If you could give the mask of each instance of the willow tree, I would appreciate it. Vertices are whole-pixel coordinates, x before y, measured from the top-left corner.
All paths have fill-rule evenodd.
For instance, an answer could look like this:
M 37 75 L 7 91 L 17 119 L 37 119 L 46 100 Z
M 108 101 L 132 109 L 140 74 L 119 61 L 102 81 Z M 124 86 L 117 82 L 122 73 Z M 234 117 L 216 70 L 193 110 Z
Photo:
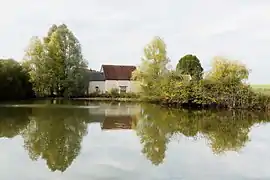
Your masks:
M 135 79 L 141 82 L 141 85 L 144 95 L 152 98 L 157 96 L 160 94 L 159 89 L 159 87 L 161 83 L 162 77 L 168 72 L 167 65 L 169 63 L 169 59 L 167 56 L 166 45 L 164 41 L 159 37 L 154 37 L 152 41 L 144 47 L 144 55 L 141 60 L 141 64 L 133 74 L 133 79 Z
M 72 32 L 65 24 L 63 24 L 58 26 L 54 25 L 48 30 L 47 36 L 42 39 L 35 38 L 30 45 L 26 53 L 26 63 L 30 68 L 30 72 L 32 81 L 35 86 L 36 92 L 42 95 L 57 93 L 58 96 L 65 96 L 79 95 L 74 93 L 80 89 L 80 83 L 83 79 L 82 70 L 88 66 L 83 58 L 81 50 L 81 46 L 78 40 Z

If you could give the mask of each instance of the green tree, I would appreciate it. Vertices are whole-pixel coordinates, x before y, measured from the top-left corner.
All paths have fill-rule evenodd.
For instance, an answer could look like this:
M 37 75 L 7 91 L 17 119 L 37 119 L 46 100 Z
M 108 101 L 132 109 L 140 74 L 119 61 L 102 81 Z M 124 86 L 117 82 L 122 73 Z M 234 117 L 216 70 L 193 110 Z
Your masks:
M 44 45 L 41 40 L 37 37 L 32 37 L 24 58 L 23 64 L 24 68 L 28 70 L 30 75 L 30 80 L 33 85 L 33 88 L 36 94 L 36 95 L 41 96 L 47 95 L 50 91 L 50 89 L 52 78 L 51 70 L 50 70 L 45 66 L 49 63 L 46 62 L 47 58 L 46 57 L 46 53 L 44 50 Z
M 58 26 L 54 25 L 48 30 L 47 36 L 42 39 L 44 40 L 37 39 L 32 43 L 30 45 L 26 54 L 26 60 L 31 61 L 27 64 L 31 67 L 31 78 L 35 86 L 35 90 L 42 95 L 46 95 L 55 93 L 59 96 L 69 96 L 78 95 L 78 93 L 82 93 L 81 88 L 81 83 L 85 81 L 84 74 L 85 76 L 84 69 L 88 67 L 86 62 L 83 58 L 81 50 L 81 46 L 78 40 L 72 32 L 65 24 L 63 24 Z
M 248 85 L 243 82 L 248 79 L 249 71 L 246 66 L 238 61 L 230 60 L 225 58 L 219 57 L 215 57 L 212 64 L 212 69 L 206 74 L 205 78 L 205 82 L 210 82 L 211 86 L 205 85 L 209 87 L 206 89 L 212 93 L 208 95 L 217 103 L 229 108 L 234 108 L 238 107 L 245 108 L 254 108 L 253 106 L 255 102 L 253 98 L 257 99 L 252 90 Z M 268 101 L 269 97 L 264 100 Z
M 212 63 L 212 69 L 210 70 L 206 76 L 206 79 L 209 79 L 215 81 L 224 83 L 228 83 L 232 84 L 233 83 L 240 84 L 249 78 L 249 71 L 250 71 L 245 65 L 238 61 L 234 60 L 230 60 L 226 58 L 220 57 L 215 57 Z
M 141 64 L 133 74 L 133 78 L 141 82 L 141 85 L 144 95 L 150 97 L 154 97 L 160 93 L 158 90 L 158 85 L 159 85 L 162 78 L 167 72 L 168 74 L 167 64 L 169 63 L 169 59 L 167 56 L 166 45 L 164 41 L 159 37 L 155 37 L 144 49 L 144 55 L 142 58 L 142 62 Z
M 203 69 L 201 65 L 200 60 L 194 55 L 189 54 L 184 56 L 179 60 L 179 61 L 175 70 L 181 74 L 186 75 L 190 75 L 193 80 L 198 80 L 202 79 Z
M 12 59 L 0 59 L 0 100 L 4 100 L 23 99 L 31 97 L 32 97 L 33 94 L 32 89 L 32 85 L 29 81 L 29 77 L 28 73 L 19 63 Z

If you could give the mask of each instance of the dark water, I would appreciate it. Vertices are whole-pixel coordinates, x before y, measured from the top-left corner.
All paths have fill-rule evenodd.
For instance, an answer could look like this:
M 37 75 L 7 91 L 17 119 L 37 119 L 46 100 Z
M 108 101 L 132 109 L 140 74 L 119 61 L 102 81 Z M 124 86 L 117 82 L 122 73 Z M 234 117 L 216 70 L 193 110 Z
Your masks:
M 233 180 L 270 179 L 270 123 L 270 114 L 240 111 L 236 112 L 190 111 L 166 109 L 151 105 L 118 103 L 112 104 L 69 101 L 38 101 L 34 102 L 19 102 L 0 105 L 0 180 L 13 180 L 17 179 L 24 180 L 100 180 L 104 179 L 135 180 L 163 180 L 167 179 L 178 180 Z

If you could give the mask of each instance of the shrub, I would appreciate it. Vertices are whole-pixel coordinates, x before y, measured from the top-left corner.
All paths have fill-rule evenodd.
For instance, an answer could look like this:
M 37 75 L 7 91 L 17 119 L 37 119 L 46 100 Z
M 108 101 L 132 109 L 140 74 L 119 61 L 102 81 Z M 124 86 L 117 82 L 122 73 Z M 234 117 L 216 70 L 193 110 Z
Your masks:
M 132 92 L 123 93 L 119 93 L 117 89 L 113 89 L 108 92 L 102 93 L 98 93 L 96 92 L 90 93 L 88 97 L 93 98 L 140 98 L 140 95 Z
M 111 88 L 113 89 L 110 89 L 109 93 L 111 96 L 111 97 L 115 98 L 120 96 L 119 89 L 115 88 Z

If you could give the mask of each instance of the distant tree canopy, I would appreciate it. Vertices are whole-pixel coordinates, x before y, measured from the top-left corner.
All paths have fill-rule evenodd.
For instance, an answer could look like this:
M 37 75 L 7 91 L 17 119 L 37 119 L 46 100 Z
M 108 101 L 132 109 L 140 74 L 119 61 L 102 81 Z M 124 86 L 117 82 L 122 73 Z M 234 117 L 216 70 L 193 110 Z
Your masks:
M 78 40 L 72 32 L 68 28 L 65 24 L 58 25 L 60 26 L 54 25 L 48 30 L 47 36 L 42 39 L 35 37 L 32 38 L 24 59 L 24 64 L 30 72 L 30 79 L 33 84 L 35 92 L 38 96 L 54 95 L 61 96 L 76 96 L 81 95 L 85 93 L 87 88 L 84 87 L 85 83 L 85 69 L 87 68 L 87 64 L 82 55 L 81 46 Z
M 202 67 L 199 59 L 194 55 L 189 54 L 184 56 L 179 60 L 179 61 L 175 70 L 181 74 L 186 75 L 190 75 L 193 80 L 198 80 L 202 79 L 203 68 Z
M 0 100 L 21 99 L 28 98 L 33 96 L 32 88 L 32 84 L 29 81 L 30 78 L 27 72 L 19 63 L 12 59 L 0 59 Z
M 204 77 L 202 76 L 204 72 L 199 59 L 194 55 L 188 54 L 180 59 L 175 71 L 167 69 L 168 59 L 166 52 L 166 47 L 164 42 L 161 38 L 157 37 L 146 46 L 144 55 L 142 59 L 142 63 L 132 76 L 141 82 L 142 91 L 141 94 L 147 101 L 158 102 L 164 105 L 169 106 L 173 105 L 187 107 L 220 107 L 225 108 L 256 109 L 270 109 L 270 96 L 255 93 L 251 87 L 244 81 L 248 79 L 249 71 L 245 65 L 239 62 L 220 57 L 215 57 L 210 71 L 205 73 Z

